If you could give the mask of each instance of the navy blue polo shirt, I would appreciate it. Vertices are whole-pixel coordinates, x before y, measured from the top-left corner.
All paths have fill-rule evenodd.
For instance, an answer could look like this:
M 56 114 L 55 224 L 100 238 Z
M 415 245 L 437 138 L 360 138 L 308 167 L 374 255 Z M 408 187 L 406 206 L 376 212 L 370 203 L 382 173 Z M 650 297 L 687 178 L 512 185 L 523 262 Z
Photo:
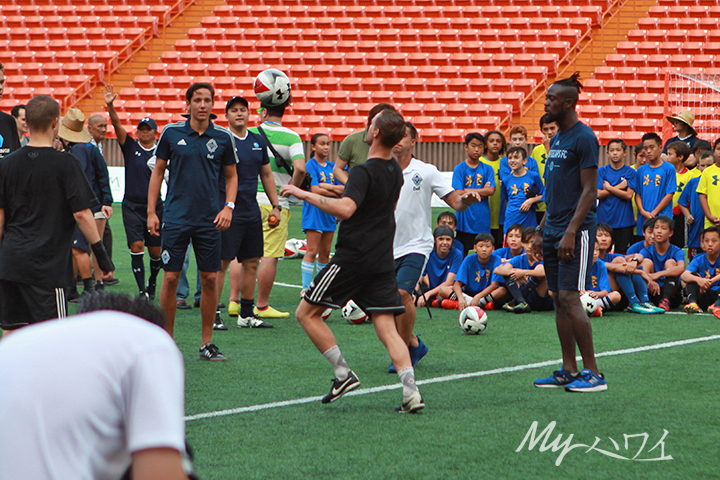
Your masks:
M 156 154 L 158 160 L 168 161 L 169 179 L 163 219 L 164 223 L 198 226 L 213 225 L 213 221 L 222 207 L 219 200 L 218 187 L 220 172 L 225 166 L 237 163 L 232 134 L 226 129 L 210 122 L 207 130 L 201 135 L 190 127 L 189 120 L 168 125 L 164 128 L 157 147 Z
M 547 156 L 545 201 L 547 205 L 546 222 L 546 227 L 560 231 L 565 231 L 573 217 L 582 193 L 581 170 L 591 168 L 597 169 L 598 163 L 598 142 L 593 130 L 581 122 L 578 122 L 568 130 L 558 132 L 551 140 L 550 150 Z M 596 202 L 593 202 L 591 208 L 580 226 L 579 230 L 584 230 L 596 226 Z
M 262 165 L 269 164 L 266 140 L 260 135 L 247 130 L 245 138 L 241 138 L 233 133 L 234 144 L 237 157 L 238 190 L 235 202 L 236 207 L 233 212 L 233 218 L 249 220 L 262 218 L 257 201 L 258 178 Z M 226 176 L 222 169 L 219 180 L 219 188 L 223 202 L 226 189 Z
M 68 152 L 79 160 L 96 196 L 100 200 L 101 205 L 112 206 L 113 200 L 109 180 L 108 168 L 102 155 L 98 148 L 90 143 L 76 143 L 71 146 Z M 92 211 L 99 211 L 99 207 L 97 209 Z
M 125 172 L 125 194 L 124 199 L 135 203 L 143 204 L 147 204 L 147 198 L 150 179 L 152 172 L 148 165 L 148 161 L 155 156 L 157 146 L 154 146 L 150 149 L 146 149 L 137 141 L 128 135 L 123 145 L 120 145 L 124 158 Z

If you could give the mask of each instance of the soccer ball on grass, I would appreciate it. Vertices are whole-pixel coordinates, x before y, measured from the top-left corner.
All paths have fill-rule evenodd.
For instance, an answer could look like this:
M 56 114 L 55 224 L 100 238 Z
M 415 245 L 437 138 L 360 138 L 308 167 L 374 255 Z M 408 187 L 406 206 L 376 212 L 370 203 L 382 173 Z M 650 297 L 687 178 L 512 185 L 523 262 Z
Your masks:
M 470 334 L 478 334 L 485 330 L 488 320 L 486 312 L 477 306 L 469 306 L 462 311 L 459 316 L 458 323 L 465 333 Z

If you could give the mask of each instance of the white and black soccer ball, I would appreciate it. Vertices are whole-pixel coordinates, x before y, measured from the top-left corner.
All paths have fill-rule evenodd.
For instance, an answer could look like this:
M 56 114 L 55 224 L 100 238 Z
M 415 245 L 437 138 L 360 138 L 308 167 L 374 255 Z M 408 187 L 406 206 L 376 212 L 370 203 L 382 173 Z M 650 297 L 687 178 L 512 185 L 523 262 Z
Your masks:
M 289 77 L 284 73 L 277 69 L 267 69 L 259 73 L 254 82 L 254 91 L 261 104 L 267 106 L 278 106 L 287 102 L 290 98 L 291 86 Z
M 284 254 L 283 259 L 290 259 L 303 258 L 307 250 L 307 244 L 306 240 L 302 240 L 294 238 L 287 240 L 285 244 Z
M 580 295 L 580 301 L 583 308 L 588 315 L 592 315 L 596 309 L 596 300 L 587 292 L 585 292 Z
M 468 334 L 479 334 L 487 328 L 488 316 L 484 310 L 476 306 L 470 306 L 461 311 L 458 322 L 463 331 Z
M 368 320 L 368 316 L 353 300 L 349 300 L 346 305 L 342 308 L 341 312 L 342 316 L 348 323 L 355 324 L 361 324 Z

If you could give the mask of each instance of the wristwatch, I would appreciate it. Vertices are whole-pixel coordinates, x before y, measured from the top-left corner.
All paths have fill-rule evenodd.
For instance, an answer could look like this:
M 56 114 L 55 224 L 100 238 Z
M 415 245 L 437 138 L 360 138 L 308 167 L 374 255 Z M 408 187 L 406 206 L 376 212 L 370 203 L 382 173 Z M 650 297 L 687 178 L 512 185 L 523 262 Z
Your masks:
M 228 202 L 224 205 L 226 206 L 230 208 L 232 209 L 230 210 L 234 210 L 235 208 L 235 204 L 232 202 Z
M 638 263 L 638 264 L 640 263 L 640 259 L 639 258 L 635 256 L 636 257 L 631 258 L 630 261 L 634 261 Z
M 279 205 L 272 205 L 273 210 L 274 209 L 279 209 L 277 210 L 282 211 L 282 207 Z
M 539 225 L 537 225 L 535 229 L 535 231 L 541 233 L 542 235 L 543 231 L 543 228 Z

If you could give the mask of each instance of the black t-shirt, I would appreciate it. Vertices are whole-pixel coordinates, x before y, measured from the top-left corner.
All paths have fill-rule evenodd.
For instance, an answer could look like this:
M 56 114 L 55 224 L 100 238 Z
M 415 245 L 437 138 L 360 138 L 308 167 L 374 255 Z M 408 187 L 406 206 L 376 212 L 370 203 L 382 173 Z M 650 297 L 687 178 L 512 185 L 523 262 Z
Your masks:
M 358 207 L 352 217 L 340 223 L 334 262 L 362 272 L 375 273 L 393 272 L 395 268 L 393 252 L 393 242 L 395 230 L 394 212 L 403 182 L 402 170 L 396 159 L 388 160 L 372 158 L 363 163 L 355 166 L 350 172 L 344 195 L 354 200 Z
M 0 279 L 46 287 L 70 287 L 72 283 L 72 237 L 76 222 L 72 213 L 93 207 L 99 204 L 78 160 L 70 154 L 56 151 L 51 148 L 26 147 L 0 160 L 0 208 L 4 209 L 5 222 L 0 251 Z
M 124 199 L 135 203 L 147 204 L 147 197 L 152 170 L 148 166 L 148 161 L 155 156 L 156 146 L 150 149 L 146 149 L 137 141 L 128 135 L 124 144 L 120 146 L 124 157 L 125 173 L 125 194 Z
M 0 112 L 0 159 L 21 148 L 20 141 L 18 133 L 16 120 L 10 115 L 4 112 Z

